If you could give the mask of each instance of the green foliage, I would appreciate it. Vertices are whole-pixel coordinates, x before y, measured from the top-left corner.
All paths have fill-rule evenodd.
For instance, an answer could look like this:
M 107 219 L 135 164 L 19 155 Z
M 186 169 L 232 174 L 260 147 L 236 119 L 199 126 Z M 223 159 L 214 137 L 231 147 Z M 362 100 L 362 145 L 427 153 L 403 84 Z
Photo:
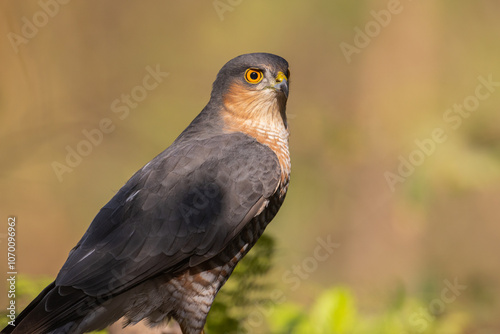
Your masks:
M 320 295 L 309 313 L 307 313 L 298 306 L 290 303 L 278 306 L 273 316 L 269 320 L 272 333 L 287 334 L 305 333 L 318 334 L 328 333 L 335 334 L 351 333 L 355 325 L 357 314 L 355 303 L 350 291 L 346 288 L 336 288 L 326 291 Z
M 380 307 L 376 314 L 361 310 L 358 306 L 353 292 L 348 287 L 336 287 L 323 291 L 307 311 L 302 305 L 288 302 L 269 304 L 270 296 L 270 285 L 262 279 L 272 269 L 272 258 L 275 248 L 274 241 L 271 237 L 263 236 L 248 255 L 242 260 L 227 283 L 219 293 L 213 305 L 206 324 L 206 334 L 234 334 L 262 332 L 255 329 L 248 330 L 244 327 L 254 309 L 265 310 L 267 306 L 271 311 L 258 313 L 266 317 L 267 329 L 264 333 L 279 334 L 442 334 L 459 334 L 466 333 L 465 328 L 470 325 L 470 317 L 464 313 L 452 310 L 450 306 L 441 314 L 431 314 L 429 301 L 418 300 L 408 296 L 402 287 L 396 290 L 391 299 Z M 19 309 L 28 304 L 44 287 L 50 283 L 51 279 L 43 277 L 35 279 L 24 275 L 18 275 L 16 283 L 16 300 Z M 2 312 L 0 319 L 0 327 L 7 325 L 6 313 Z M 108 331 L 99 331 L 92 334 L 104 334 Z
M 300 334 L 304 333 L 317 334 L 445 334 L 456 334 L 465 333 L 465 329 L 469 322 L 468 316 L 459 312 L 450 312 L 437 316 L 429 315 L 428 308 L 422 302 L 407 298 L 399 290 L 394 298 L 379 314 L 367 314 L 356 307 L 356 302 L 352 292 L 347 287 L 336 287 L 323 292 L 317 299 L 309 312 L 294 304 L 288 303 L 276 306 L 275 312 L 268 319 L 271 334 Z

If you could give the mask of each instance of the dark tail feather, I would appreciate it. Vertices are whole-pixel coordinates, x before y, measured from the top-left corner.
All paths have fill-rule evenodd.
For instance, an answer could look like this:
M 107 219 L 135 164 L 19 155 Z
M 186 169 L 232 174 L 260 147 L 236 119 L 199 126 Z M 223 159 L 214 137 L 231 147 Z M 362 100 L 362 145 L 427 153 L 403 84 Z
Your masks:
M 16 318 L 14 324 L 16 326 L 8 325 L 0 332 L 3 334 L 7 334 L 14 333 L 14 330 L 18 329 L 20 324 L 26 317 L 29 314 L 38 306 L 43 299 L 55 286 L 55 281 L 49 285 L 30 303 Z M 43 333 L 41 332 L 31 332 L 34 334 Z M 18 332 L 20 331 L 15 331 Z
M 15 318 L 15 326 L 8 325 L 0 332 L 3 334 L 46 334 L 52 332 L 56 333 L 58 328 L 65 325 L 71 327 L 71 323 L 76 322 L 84 317 L 88 310 L 85 303 L 89 297 L 79 290 L 72 288 L 57 287 L 53 281 Z

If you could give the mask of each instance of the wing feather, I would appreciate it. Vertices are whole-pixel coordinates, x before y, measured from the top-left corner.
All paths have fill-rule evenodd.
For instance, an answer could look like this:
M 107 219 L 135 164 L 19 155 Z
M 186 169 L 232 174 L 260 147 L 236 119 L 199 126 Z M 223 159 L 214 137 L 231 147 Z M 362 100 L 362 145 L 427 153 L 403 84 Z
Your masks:
M 85 235 L 68 257 L 56 280 L 56 286 L 70 286 L 83 290 L 87 295 L 96 296 L 100 294 L 118 294 L 159 273 L 185 269 L 189 266 L 194 266 L 219 253 L 241 229 L 261 208 L 266 199 L 272 195 L 278 185 L 280 172 L 278 159 L 270 149 L 244 134 L 232 133 L 177 146 L 172 146 L 135 174 L 127 183 L 97 215 Z M 116 280 L 120 284 L 108 284 Z

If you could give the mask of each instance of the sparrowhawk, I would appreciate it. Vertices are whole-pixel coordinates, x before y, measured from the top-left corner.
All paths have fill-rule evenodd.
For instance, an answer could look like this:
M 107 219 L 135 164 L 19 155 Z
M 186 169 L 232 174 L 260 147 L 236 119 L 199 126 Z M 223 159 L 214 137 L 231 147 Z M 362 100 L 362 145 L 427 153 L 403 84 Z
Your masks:
M 184 334 L 201 334 L 213 299 L 242 257 L 251 249 L 280 208 L 287 191 L 291 167 L 288 145 L 289 134 L 286 113 L 290 74 L 287 61 L 276 55 L 265 53 L 253 53 L 239 56 L 226 63 L 217 75 L 208 104 L 171 145 L 133 175 L 130 179 L 99 212 L 82 238 L 72 250 L 54 282 L 45 288 L 15 320 L 16 327 L 8 325 L 2 332 L 19 334 L 82 333 L 103 328 L 123 317 L 128 325 L 145 319 L 153 325 L 176 319 Z

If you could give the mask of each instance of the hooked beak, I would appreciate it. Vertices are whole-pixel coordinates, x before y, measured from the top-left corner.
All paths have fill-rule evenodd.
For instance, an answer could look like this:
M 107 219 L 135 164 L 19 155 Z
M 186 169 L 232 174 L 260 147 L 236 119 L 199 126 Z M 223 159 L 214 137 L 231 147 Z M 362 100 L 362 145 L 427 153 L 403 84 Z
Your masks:
M 288 98 L 289 90 L 288 80 L 286 76 L 283 72 L 279 71 L 277 76 L 275 80 L 276 80 L 276 84 L 272 87 L 275 87 L 273 88 L 280 91 L 284 94 L 286 98 Z

